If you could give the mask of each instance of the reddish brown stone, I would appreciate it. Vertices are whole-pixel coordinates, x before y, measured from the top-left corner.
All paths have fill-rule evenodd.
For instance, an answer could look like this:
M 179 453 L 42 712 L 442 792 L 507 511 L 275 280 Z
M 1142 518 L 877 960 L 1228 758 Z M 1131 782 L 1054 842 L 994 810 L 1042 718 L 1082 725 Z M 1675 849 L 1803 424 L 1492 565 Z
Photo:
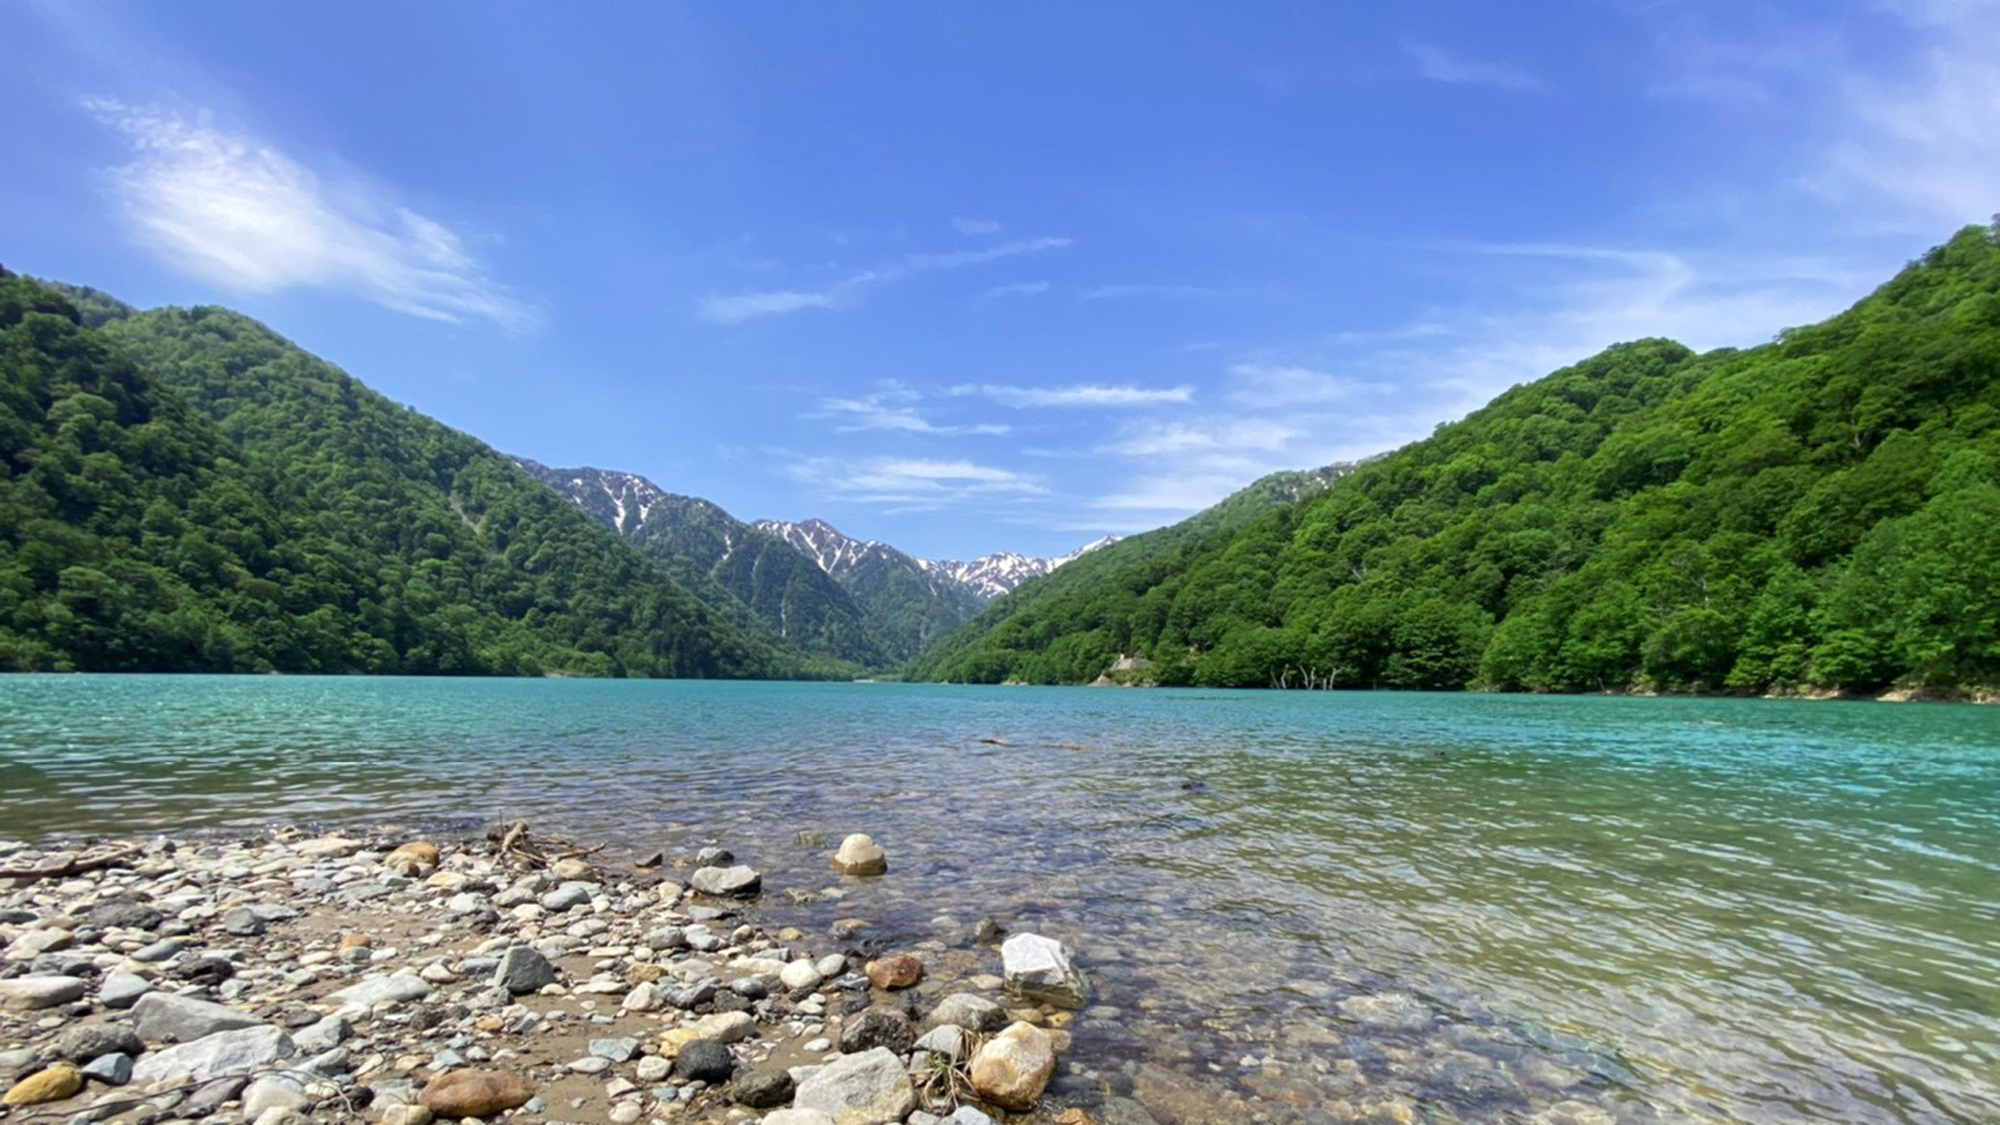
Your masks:
M 438 1117 L 456 1119 L 470 1117 L 487 1118 L 523 1105 L 534 1096 L 535 1086 L 520 1076 L 505 1071 L 460 1069 L 440 1074 L 428 1083 L 419 1097 L 419 1103 Z
M 912 987 L 921 981 L 925 972 L 925 966 L 918 958 L 908 955 L 896 955 L 867 963 L 865 972 L 872 985 L 883 990 L 897 990 Z

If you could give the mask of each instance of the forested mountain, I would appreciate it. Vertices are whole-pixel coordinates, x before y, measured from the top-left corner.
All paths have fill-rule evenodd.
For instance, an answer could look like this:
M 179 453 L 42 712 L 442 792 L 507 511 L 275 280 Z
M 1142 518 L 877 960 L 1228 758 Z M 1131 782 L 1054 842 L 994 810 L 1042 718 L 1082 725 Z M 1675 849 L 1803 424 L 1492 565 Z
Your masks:
M 816 564 L 779 537 L 738 520 L 713 502 L 665 492 L 652 482 L 635 474 L 587 468 L 557 469 L 517 457 L 522 467 L 606 526 L 617 531 L 669 571 L 706 604 L 732 621 L 753 622 L 803 651 L 877 671 L 901 665 L 917 655 L 913 640 L 881 628 L 842 586 Z
M 390 402 L 245 317 L 212 307 L 138 313 L 93 291 L 56 287 L 0 272 L 0 669 L 778 676 L 824 670 L 722 622 L 643 556 L 481 443 Z
M 1752 349 L 1697 354 L 1664 339 L 1625 344 L 1502 395 L 1476 414 L 1357 470 L 1328 491 L 1234 527 L 1189 536 L 1145 565 L 1119 565 L 1144 535 L 1024 587 L 939 648 L 920 668 L 929 679 L 1087 682 L 1125 652 L 1152 659 L 1159 682 L 1221 685 L 1612 690 L 1968 689 L 2000 682 L 2000 231 L 1972 227 L 1924 257 L 1846 313 Z
M 755 528 L 778 536 L 815 561 L 862 606 L 885 635 L 896 638 L 902 650 L 912 658 L 968 622 L 990 599 L 976 588 L 937 571 L 924 561 L 880 542 L 855 540 L 823 520 L 814 519 L 798 522 L 760 520 Z
M 1356 468 L 1353 464 L 1342 463 L 1313 470 L 1293 470 L 1270 474 L 1178 524 L 1086 549 L 1058 570 L 1028 582 L 986 608 L 966 628 L 943 639 L 913 667 L 912 678 L 987 683 L 1009 680 L 1042 683 L 1086 682 L 1104 672 L 1115 658 L 1101 660 L 1099 646 L 1063 637 L 1063 615 L 1104 599 L 1105 591 L 1146 591 L 1162 581 L 1191 550 L 1264 514 L 1324 490 Z

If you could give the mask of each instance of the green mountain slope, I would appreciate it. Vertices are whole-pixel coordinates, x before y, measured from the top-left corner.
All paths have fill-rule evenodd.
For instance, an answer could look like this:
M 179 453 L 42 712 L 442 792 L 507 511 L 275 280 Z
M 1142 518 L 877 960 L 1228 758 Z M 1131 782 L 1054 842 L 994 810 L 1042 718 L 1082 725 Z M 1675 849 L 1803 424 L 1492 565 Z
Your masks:
M 619 532 L 718 614 L 753 631 L 763 631 L 804 652 L 852 665 L 855 671 L 885 669 L 902 664 L 915 655 L 882 636 L 849 594 L 818 566 L 781 539 L 741 521 L 710 501 L 665 492 L 646 478 L 627 473 L 587 468 L 556 469 L 519 457 L 517 463 L 607 527 Z
M 0 284 L 0 667 L 99 670 L 610 674 L 662 676 L 769 676 L 806 672 L 804 663 L 719 621 L 637 552 L 479 442 L 395 405 L 244 317 L 215 308 L 134 312 L 88 290 L 87 316 L 57 288 L 7 274 Z
M 1433 436 L 1362 467 L 1324 494 L 1274 510 L 1234 529 L 1193 537 L 1145 567 L 1065 570 L 997 605 L 919 666 L 928 679 L 1084 682 L 1124 652 L 1152 658 L 1161 682 L 1222 685 L 1609 690 L 1963 689 L 2000 682 L 2000 249 L 1993 230 L 1972 227 L 1928 255 L 1846 313 L 1758 348 L 1696 355 L 1666 340 L 1626 344 L 1512 391 Z
M 1129 649 L 1129 618 L 1138 610 L 1137 601 L 1177 572 L 1202 546 L 1270 512 L 1326 490 L 1357 467 L 1342 462 L 1322 469 L 1274 472 L 1179 523 L 1112 543 L 1082 556 L 996 600 L 966 626 L 948 636 L 918 660 L 909 673 L 915 679 L 987 683 L 1011 681 L 1042 683 L 1089 682 Z

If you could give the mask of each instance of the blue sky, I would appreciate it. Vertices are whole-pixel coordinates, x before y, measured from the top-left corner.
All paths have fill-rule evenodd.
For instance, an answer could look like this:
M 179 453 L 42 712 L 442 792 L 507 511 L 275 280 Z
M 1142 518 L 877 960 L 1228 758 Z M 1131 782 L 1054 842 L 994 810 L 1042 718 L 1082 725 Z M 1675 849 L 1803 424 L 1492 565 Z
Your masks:
M 1267 472 L 1359 457 L 1419 438 L 1505 389 L 1620 340 L 1664 334 L 1698 347 L 1752 344 L 1842 308 L 1955 229 L 2000 209 L 2000 6 L 1981 0 L 1785 3 L 1599 0 L 1542 3 L 1122 4 L 152 4 L 20 0 L 0 7 L 1 262 L 16 270 L 98 286 L 140 305 L 222 303 L 254 315 L 378 389 L 506 450 L 550 463 L 628 469 L 751 518 L 817 517 L 930 557 L 1063 552 L 1088 539 L 1170 523 Z

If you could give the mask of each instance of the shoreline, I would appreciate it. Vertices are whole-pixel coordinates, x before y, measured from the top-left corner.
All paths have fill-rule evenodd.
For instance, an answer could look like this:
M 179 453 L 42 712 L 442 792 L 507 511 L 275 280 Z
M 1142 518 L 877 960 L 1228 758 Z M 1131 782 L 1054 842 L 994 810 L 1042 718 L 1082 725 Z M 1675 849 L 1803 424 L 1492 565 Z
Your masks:
M 433 843 L 390 829 L 171 837 L 64 852 L 0 841 L 0 869 L 49 871 L 48 878 L 0 879 L 0 1087 L 27 1104 L 0 1109 L 0 1119 L 163 1123 L 208 1118 L 285 1125 L 337 1120 L 423 1125 L 434 1116 L 534 1122 L 751 1121 L 823 1125 L 810 1109 L 851 1110 L 837 1120 L 1078 1125 L 1156 1121 L 1134 1101 L 1092 1096 L 1067 1054 L 1088 988 L 1058 941 L 1021 960 L 1034 935 L 1005 935 L 990 918 L 943 927 L 955 936 L 892 949 L 867 918 L 844 918 L 816 934 L 785 923 L 783 901 L 724 849 L 629 858 L 533 837 L 520 823 L 508 833 Z M 490 1071 L 490 1103 L 453 1103 L 442 1076 Z M 851 878 L 895 878 L 892 856 L 888 875 L 829 873 L 831 897 Z M 881 865 L 864 854 L 858 873 Z

